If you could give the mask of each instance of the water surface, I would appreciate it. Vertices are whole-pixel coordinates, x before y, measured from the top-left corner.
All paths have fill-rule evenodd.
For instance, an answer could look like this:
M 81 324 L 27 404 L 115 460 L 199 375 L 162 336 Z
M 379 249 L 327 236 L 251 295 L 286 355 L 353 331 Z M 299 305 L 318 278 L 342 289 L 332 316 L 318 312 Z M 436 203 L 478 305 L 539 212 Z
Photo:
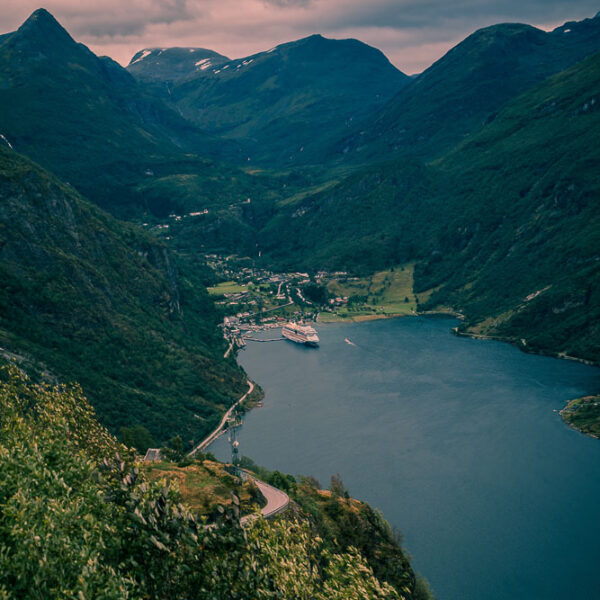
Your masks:
M 241 452 L 265 467 L 295 474 L 311 474 L 327 486 L 331 474 L 339 472 L 352 495 L 368 501 L 404 533 L 405 545 L 412 555 L 414 567 L 428 578 L 439 600 L 564 600 L 573 598 L 600 599 L 600 442 L 567 428 L 556 413 L 568 399 L 600 390 L 600 370 L 571 362 L 525 354 L 505 343 L 456 337 L 450 333 L 453 320 L 417 317 L 364 323 L 320 326 L 321 348 L 314 350 L 288 342 L 250 343 L 238 358 L 250 376 L 265 389 L 265 406 L 250 412 L 240 433 Z M 227 439 L 221 438 L 210 449 L 221 459 L 228 459 Z

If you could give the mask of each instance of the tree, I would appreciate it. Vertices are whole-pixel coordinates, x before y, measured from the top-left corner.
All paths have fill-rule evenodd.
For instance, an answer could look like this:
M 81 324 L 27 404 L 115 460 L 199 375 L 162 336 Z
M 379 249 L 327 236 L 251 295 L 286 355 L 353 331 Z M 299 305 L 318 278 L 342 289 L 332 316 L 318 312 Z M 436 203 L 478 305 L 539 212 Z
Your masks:
M 322 285 L 315 283 L 308 283 L 303 287 L 302 292 L 305 297 L 309 300 L 317 304 L 326 304 L 329 297 L 329 294 L 326 287 Z
M 124 444 L 130 448 L 134 448 L 141 454 L 145 454 L 148 448 L 155 447 L 156 444 L 154 439 L 146 427 L 142 425 L 134 425 L 130 427 L 121 427 L 120 432 L 120 438 L 123 444 Z

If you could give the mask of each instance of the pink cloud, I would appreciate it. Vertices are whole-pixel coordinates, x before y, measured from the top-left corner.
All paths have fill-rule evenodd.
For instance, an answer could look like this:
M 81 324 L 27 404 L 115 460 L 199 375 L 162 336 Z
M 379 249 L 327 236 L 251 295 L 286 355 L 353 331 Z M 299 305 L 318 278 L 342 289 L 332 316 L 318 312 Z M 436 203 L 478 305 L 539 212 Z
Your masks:
M 195 46 L 208 48 L 235 58 L 265 50 L 275 45 L 317 33 L 334 38 L 354 37 L 382 50 L 394 64 L 407 73 L 419 72 L 428 66 L 459 41 L 480 27 L 503 21 L 560 24 L 567 20 L 577 20 L 595 14 L 595 0 L 532 0 L 527 3 L 517 0 L 458 0 L 450 4 L 444 0 L 287 0 L 97 0 L 48 0 L 44 5 L 75 38 L 90 47 L 95 53 L 108 55 L 125 66 L 136 51 L 146 47 Z M 0 6 L 0 29 L 4 32 L 16 29 L 39 5 L 39 0 L 3 0 Z

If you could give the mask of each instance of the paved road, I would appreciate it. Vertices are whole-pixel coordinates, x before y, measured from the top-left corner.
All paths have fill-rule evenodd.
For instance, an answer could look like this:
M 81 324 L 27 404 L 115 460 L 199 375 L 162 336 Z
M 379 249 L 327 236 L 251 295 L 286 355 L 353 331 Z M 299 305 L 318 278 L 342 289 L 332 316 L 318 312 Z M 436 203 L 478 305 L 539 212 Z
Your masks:
M 247 381 L 249 388 L 245 394 L 233 405 L 230 408 L 223 417 L 218 427 L 206 438 L 192 449 L 188 454 L 189 456 L 193 456 L 199 451 L 204 452 L 212 442 L 218 438 L 224 432 L 224 428 L 227 420 L 238 405 L 245 400 L 245 398 L 254 390 L 254 383 L 248 379 Z
M 248 474 L 246 474 L 246 479 L 252 479 L 260 491 L 267 501 L 267 503 L 261 510 L 261 515 L 265 518 L 270 518 L 286 510 L 289 505 L 289 496 L 284 492 L 266 483 L 259 480 Z M 243 524 L 258 517 L 256 515 L 247 515 L 241 519 L 241 524 Z
M 223 356 L 225 358 L 227 358 L 232 349 L 234 345 L 234 340 L 232 339 L 229 346 Z
M 284 492 L 268 484 L 257 479 L 245 471 L 243 471 L 243 477 L 254 481 L 261 493 L 267 501 L 266 505 L 260 510 L 263 517 L 269 518 L 284 511 L 289 506 L 289 496 Z M 189 452 L 189 456 L 193 456 L 198 451 L 202 452 L 216 439 L 224 432 L 224 427 L 229 417 L 233 411 L 254 389 L 254 383 L 248 379 L 247 381 L 249 388 L 245 394 L 226 412 L 217 428 L 212 433 Z M 248 515 L 241 519 L 242 524 L 256 518 L 256 515 Z

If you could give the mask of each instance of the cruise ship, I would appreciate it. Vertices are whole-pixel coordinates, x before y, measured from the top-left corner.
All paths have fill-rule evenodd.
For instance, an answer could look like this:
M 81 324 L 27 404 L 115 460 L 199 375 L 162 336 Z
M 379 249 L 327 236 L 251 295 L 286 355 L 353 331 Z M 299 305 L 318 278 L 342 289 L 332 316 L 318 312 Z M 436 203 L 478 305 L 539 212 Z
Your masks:
M 284 325 L 282 329 L 282 335 L 289 340 L 297 343 L 315 347 L 319 345 L 319 338 L 315 329 L 310 326 L 296 323 L 292 321 Z

